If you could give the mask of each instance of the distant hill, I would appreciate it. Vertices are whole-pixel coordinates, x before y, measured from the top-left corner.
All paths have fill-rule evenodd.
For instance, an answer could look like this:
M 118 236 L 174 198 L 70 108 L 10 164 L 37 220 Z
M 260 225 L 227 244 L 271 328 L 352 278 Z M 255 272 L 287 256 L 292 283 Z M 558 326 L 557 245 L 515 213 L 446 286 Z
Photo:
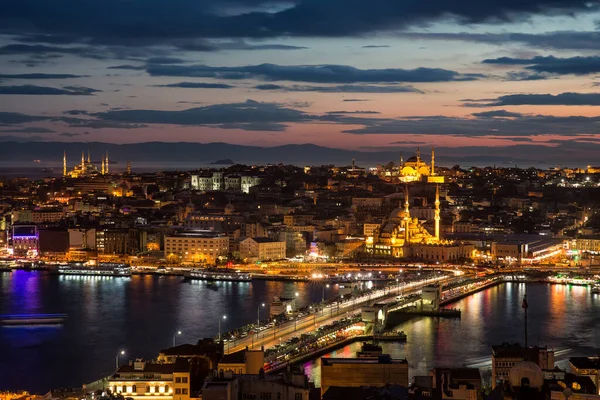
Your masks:
M 324 147 L 311 144 L 296 144 L 272 147 L 247 146 L 223 143 L 153 142 L 130 144 L 115 144 L 95 142 L 85 143 L 69 142 L 0 142 L 0 161 L 26 161 L 36 159 L 61 162 L 65 150 L 70 161 L 78 158 L 83 149 L 87 155 L 88 148 L 94 160 L 108 151 L 110 161 L 155 162 L 190 162 L 208 164 L 216 160 L 236 160 L 236 163 L 249 164 L 283 163 L 301 165 L 318 165 L 325 164 L 350 165 L 354 158 L 358 164 L 384 164 L 392 161 L 397 163 L 402 152 L 406 160 L 416 149 L 408 146 L 405 150 L 395 149 L 391 151 L 356 151 Z M 491 151 L 478 156 L 446 156 L 441 147 L 436 153 L 437 165 L 451 165 L 459 163 L 463 166 L 500 163 L 508 159 L 506 155 L 501 156 Z M 425 150 L 422 154 L 425 161 L 429 163 L 429 155 Z M 523 161 L 512 157 L 511 161 L 519 163 Z M 456 154 L 454 150 L 446 152 L 446 154 Z

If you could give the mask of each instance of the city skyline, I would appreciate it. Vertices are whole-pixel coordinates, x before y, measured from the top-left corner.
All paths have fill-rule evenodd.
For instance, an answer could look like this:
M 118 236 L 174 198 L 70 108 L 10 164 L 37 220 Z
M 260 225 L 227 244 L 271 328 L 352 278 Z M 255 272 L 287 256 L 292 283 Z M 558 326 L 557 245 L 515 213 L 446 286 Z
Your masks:
M 600 67 L 598 51 L 598 2 L 556 1 L 493 2 L 484 6 L 476 2 L 411 4 L 381 0 L 367 5 L 360 1 L 272 1 L 254 0 L 150 2 L 65 2 L 50 5 L 40 0 L 8 1 L 0 15 L 0 63 L 3 72 L 0 76 L 0 140 L 5 141 L 62 141 L 124 143 L 159 141 L 210 143 L 217 142 L 266 147 L 309 143 L 327 147 L 361 151 L 377 151 L 432 146 L 454 150 L 453 156 L 481 154 L 496 146 L 501 151 L 541 158 L 564 152 L 593 155 L 600 145 L 597 131 L 599 96 L 594 78 Z

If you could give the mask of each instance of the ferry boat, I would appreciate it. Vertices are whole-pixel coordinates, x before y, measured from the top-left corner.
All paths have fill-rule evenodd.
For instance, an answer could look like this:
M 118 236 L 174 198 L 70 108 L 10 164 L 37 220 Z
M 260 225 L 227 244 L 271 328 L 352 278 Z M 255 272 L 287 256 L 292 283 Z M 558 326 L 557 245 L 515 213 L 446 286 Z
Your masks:
M 51 325 L 62 324 L 66 320 L 67 316 L 66 314 L 20 314 L 16 315 L 0 315 L 0 325 L 20 326 L 27 325 Z
M 251 274 L 247 273 L 243 273 L 239 271 L 223 270 L 216 269 L 214 270 L 190 270 L 184 275 L 186 279 L 194 280 L 217 281 L 247 282 L 250 282 L 252 278 Z
M 382 347 L 375 343 L 373 343 L 363 342 L 362 346 L 361 347 L 361 351 L 357 351 L 357 357 L 361 358 L 365 357 L 378 357 L 382 355 L 383 354 Z
M 85 276 L 95 276 L 118 277 L 131 277 L 131 269 L 126 266 L 100 266 L 96 267 L 74 266 L 59 266 L 57 272 L 62 275 Z
M 594 294 L 600 294 L 600 284 L 597 283 L 592 286 L 591 293 Z

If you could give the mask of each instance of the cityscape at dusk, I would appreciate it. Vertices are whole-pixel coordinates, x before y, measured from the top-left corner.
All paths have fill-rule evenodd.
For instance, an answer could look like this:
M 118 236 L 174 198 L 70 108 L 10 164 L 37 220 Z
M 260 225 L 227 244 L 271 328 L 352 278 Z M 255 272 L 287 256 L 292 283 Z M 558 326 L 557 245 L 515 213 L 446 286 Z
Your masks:
M 595 110 L 600 104 L 600 1 L 566 0 L 415 1 L 397 0 L 4 0 L 0 5 L 0 400 L 600 400 L 600 118 Z

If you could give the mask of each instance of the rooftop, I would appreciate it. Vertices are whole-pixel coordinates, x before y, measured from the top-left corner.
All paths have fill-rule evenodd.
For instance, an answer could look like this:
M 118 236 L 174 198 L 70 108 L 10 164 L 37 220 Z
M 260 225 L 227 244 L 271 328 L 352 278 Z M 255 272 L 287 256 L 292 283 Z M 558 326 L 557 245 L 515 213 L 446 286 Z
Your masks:
M 600 357 L 569 357 L 569 362 L 578 369 L 600 369 Z

